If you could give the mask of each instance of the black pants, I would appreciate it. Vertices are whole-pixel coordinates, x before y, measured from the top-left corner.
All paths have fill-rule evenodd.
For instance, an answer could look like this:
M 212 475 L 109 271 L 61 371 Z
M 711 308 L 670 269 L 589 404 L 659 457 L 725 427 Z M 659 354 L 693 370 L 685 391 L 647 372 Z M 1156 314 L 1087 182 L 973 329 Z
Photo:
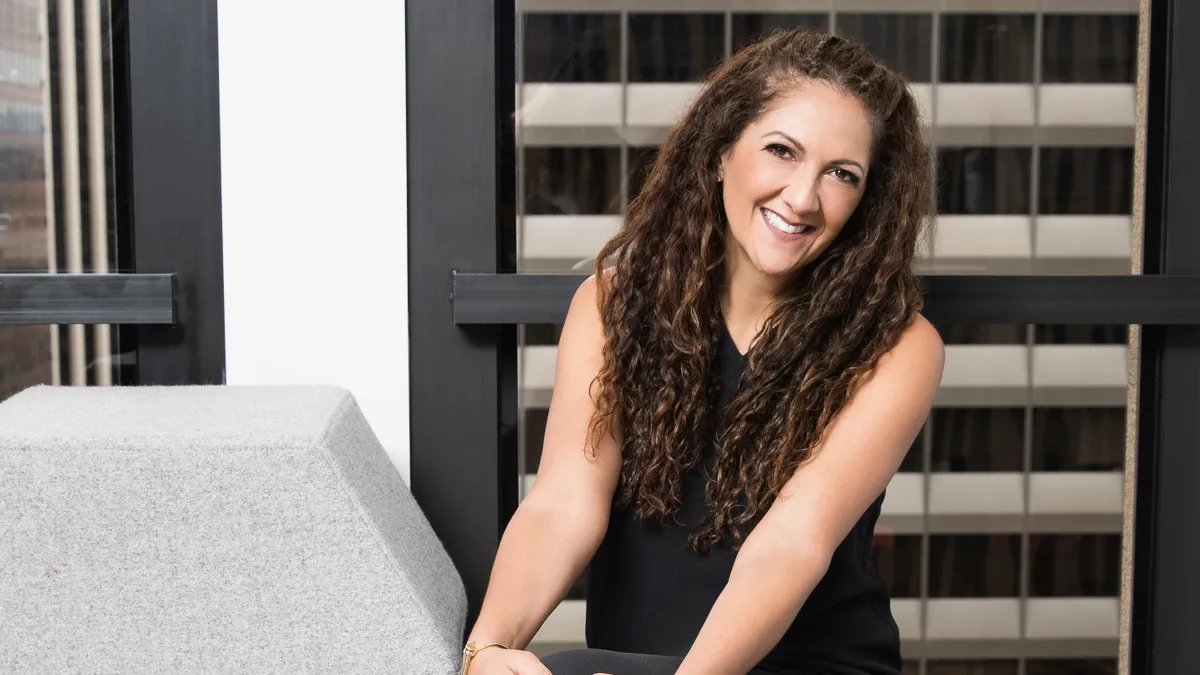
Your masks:
M 612 675 L 673 675 L 682 662 L 682 658 L 654 655 L 625 653 L 593 649 L 579 649 L 554 653 L 540 659 L 553 675 L 593 675 L 597 673 L 608 673 Z M 767 675 L 765 670 L 756 669 L 751 671 L 751 675 Z

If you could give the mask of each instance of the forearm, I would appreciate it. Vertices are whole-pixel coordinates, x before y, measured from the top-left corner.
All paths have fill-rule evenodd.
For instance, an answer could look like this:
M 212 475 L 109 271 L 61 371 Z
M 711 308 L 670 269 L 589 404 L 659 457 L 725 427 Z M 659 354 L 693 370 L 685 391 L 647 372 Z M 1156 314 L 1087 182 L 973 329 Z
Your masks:
M 776 645 L 794 620 L 799 610 L 828 568 L 829 558 L 823 555 L 796 554 L 792 552 L 748 554 L 744 549 L 738 556 L 727 584 L 715 603 L 677 675 L 697 675 L 747 673 Z
M 500 642 L 514 648 L 524 648 L 585 567 L 597 548 L 606 526 L 607 522 L 587 522 L 598 518 L 567 509 L 526 500 L 517 510 L 502 537 L 480 614 L 470 634 L 472 640 Z

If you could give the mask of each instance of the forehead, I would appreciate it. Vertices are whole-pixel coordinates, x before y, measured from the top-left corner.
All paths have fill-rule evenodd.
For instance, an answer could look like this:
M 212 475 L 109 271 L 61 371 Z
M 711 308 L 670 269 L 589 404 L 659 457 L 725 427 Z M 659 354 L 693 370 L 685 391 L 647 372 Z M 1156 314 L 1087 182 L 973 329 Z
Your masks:
M 870 156 L 873 132 L 868 114 L 857 98 L 824 82 L 807 82 L 783 94 L 756 120 L 746 130 L 743 139 L 753 143 L 759 142 L 764 134 L 778 131 L 797 140 L 803 145 L 806 153 L 837 158 L 853 159 L 865 165 Z

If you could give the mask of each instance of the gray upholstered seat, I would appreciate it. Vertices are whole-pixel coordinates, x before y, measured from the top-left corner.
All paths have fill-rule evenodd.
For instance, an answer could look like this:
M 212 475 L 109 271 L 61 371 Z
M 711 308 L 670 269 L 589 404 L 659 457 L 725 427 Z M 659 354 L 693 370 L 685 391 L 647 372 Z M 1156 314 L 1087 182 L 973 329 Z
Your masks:
M 337 672 L 446 675 L 456 670 L 465 613 L 464 589 L 452 563 L 347 391 L 324 387 L 38 388 L 0 404 L 0 672 Z

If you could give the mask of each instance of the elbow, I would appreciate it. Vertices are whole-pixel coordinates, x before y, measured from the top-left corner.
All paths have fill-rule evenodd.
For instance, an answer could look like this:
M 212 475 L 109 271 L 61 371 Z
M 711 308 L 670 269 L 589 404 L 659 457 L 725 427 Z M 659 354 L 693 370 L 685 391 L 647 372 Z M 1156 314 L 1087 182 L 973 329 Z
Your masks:
M 735 565 L 739 564 L 753 574 L 764 569 L 782 569 L 803 576 L 823 577 L 829 568 L 836 547 L 820 537 L 812 536 L 774 537 L 756 537 L 750 536 L 739 551 Z
M 598 547 L 607 529 L 609 518 L 609 510 L 593 500 L 582 498 L 578 495 L 562 495 L 544 491 L 540 492 L 535 489 L 520 503 L 514 518 L 521 517 L 535 521 L 538 531 L 552 533 L 561 540 L 578 541 L 587 548 L 593 549 Z

